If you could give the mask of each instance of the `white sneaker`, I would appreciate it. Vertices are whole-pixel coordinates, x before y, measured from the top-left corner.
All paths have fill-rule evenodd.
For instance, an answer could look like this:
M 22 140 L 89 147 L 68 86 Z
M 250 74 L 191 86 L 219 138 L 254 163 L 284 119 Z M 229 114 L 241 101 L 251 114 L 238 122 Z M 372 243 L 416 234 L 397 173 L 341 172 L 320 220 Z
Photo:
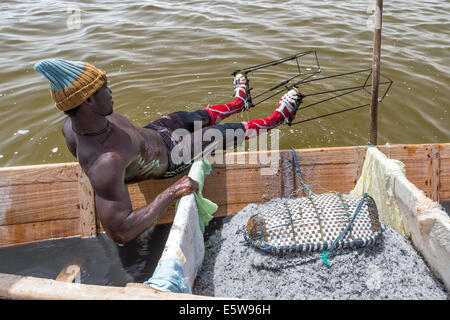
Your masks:
M 294 87 L 282 96 L 276 110 L 281 113 L 284 119 L 284 124 L 288 124 L 290 125 L 295 118 L 296 113 L 300 104 L 301 104 L 303 96 L 298 89 Z
M 249 87 L 249 81 L 245 73 L 237 73 L 234 78 L 233 84 L 234 84 L 235 93 L 235 97 L 241 99 L 244 103 L 244 105 L 243 110 L 247 110 L 251 107 L 253 106 Z

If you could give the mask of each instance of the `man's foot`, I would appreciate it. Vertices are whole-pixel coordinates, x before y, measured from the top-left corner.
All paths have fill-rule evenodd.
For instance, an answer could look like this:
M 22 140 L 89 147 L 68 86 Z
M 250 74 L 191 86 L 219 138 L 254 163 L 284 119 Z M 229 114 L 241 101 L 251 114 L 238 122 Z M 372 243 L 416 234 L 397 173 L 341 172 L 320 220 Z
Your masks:
M 293 88 L 282 96 L 276 110 L 282 115 L 284 120 L 283 123 L 290 125 L 295 118 L 296 113 L 300 104 L 301 104 L 303 96 L 297 88 Z
M 210 125 L 216 124 L 230 115 L 235 114 L 248 109 L 253 106 L 251 99 L 249 85 L 249 81 L 244 73 L 237 73 L 233 81 L 235 92 L 235 98 L 233 102 L 227 104 L 221 105 L 210 106 L 202 109 L 207 111 L 211 117 Z
M 241 99 L 244 103 L 242 110 L 247 110 L 251 107 L 253 106 L 251 96 L 250 94 L 249 81 L 245 73 L 236 73 L 235 77 L 233 82 L 235 91 L 235 98 L 237 98 Z
M 288 124 L 290 125 L 295 118 L 295 115 L 302 100 L 303 96 L 298 89 L 294 88 L 290 90 L 281 98 L 277 108 L 273 113 L 273 114 L 266 118 L 247 121 L 241 122 L 244 126 L 246 133 L 246 138 L 252 138 L 260 134 L 261 130 L 270 130 L 283 124 Z

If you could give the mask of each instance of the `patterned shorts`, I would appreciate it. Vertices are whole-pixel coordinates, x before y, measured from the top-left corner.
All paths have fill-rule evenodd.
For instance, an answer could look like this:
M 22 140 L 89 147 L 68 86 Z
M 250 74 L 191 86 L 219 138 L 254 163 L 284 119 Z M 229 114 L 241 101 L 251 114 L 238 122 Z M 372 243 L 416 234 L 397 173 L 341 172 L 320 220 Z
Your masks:
M 173 148 L 181 141 L 177 141 L 172 138 L 172 133 L 177 129 L 184 128 L 185 124 L 181 118 L 177 113 L 173 113 L 156 120 L 145 126 L 145 128 L 149 128 L 154 130 L 158 132 L 167 146 L 169 154 L 168 155 L 168 168 L 164 175 L 158 179 L 170 178 L 186 170 L 192 165 L 192 161 L 188 163 L 183 162 L 179 164 L 175 164 L 172 160 L 170 155 Z

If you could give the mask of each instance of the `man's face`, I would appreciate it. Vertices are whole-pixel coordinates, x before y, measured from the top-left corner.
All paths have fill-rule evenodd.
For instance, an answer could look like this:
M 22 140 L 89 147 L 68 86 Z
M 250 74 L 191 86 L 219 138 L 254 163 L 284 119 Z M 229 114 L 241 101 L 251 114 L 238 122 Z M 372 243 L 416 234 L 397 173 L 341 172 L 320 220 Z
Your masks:
M 101 115 L 106 116 L 112 113 L 113 111 L 113 102 L 111 94 L 112 92 L 110 88 L 108 87 L 106 81 L 101 88 L 92 96 L 93 101 L 94 99 L 95 107 L 95 112 Z

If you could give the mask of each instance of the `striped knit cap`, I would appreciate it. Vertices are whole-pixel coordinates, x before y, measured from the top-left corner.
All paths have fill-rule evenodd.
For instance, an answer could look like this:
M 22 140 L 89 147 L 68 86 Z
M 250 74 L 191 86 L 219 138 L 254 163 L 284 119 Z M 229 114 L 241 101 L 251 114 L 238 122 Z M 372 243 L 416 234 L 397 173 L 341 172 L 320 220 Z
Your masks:
M 74 61 L 68 61 L 60 59 L 49 59 L 38 62 L 33 68 L 46 77 L 50 82 L 50 88 L 51 96 L 59 110 L 66 111 L 75 108 L 81 104 L 103 86 L 107 79 L 105 72 L 86 62 Z

